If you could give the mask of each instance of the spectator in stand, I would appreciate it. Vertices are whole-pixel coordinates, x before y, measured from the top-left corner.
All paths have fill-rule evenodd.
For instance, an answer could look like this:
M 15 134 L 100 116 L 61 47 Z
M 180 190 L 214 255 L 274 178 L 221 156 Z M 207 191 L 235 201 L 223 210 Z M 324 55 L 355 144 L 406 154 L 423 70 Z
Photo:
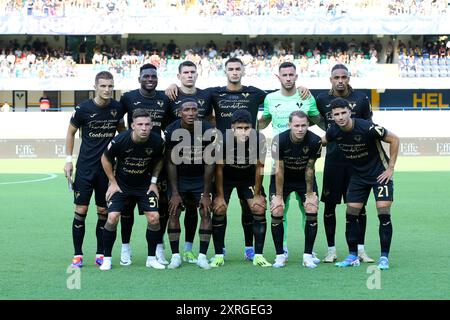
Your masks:
M 50 101 L 45 93 L 44 93 L 42 97 L 40 98 L 39 103 L 40 108 L 41 112 L 45 112 L 50 111 L 50 107 L 51 105 Z
M 391 41 L 389 41 L 386 47 L 386 64 L 391 64 L 393 63 L 394 49 L 393 45 Z
M 103 55 L 101 54 L 100 50 L 96 48 L 94 51 L 94 54 L 92 60 L 92 64 L 101 64 L 103 59 Z
M 1 112 L 9 112 L 11 108 L 7 101 L 5 101 L 1 108 Z
M 83 39 L 79 46 L 78 50 L 79 54 L 79 63 L 82 64 L 86 64 L 86 60 L 87 44 L 85 40 Z

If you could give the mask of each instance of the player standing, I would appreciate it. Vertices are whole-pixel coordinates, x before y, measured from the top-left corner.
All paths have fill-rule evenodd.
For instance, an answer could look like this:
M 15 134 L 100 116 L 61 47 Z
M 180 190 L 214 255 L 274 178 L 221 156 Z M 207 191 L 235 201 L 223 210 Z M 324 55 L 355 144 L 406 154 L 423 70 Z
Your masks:
M 140 88 L 126 93 L 122 96 L 120 101 L 127 113 L 127 120 L 128 126 L 130 129 L 133 121 L 132 115 L 135 109 L 144 109 L 149 111 L 152 121 L 152 131 L 162 137 L 162 132 L 169 122 L 169 101 L 164 92 L 156 90 L 158 83 L 158 79 L 157 68 L 151 64 L 145 64 L 141 67 L 138 80 L 140 84 Z M 137 203 L 129 202 L 123 209 L 120 216 L 121 222 L 121 231 L 122 243 L 120 265 L 129 265 L 133 262 L 131 259 L 132 255 L 130 243 L 132 229 L 134 222 L 134 209 Z M 163 241 L 163 237 L 166 229 L 168 216 L 167 211 L 167 186 L 166 169 L 162 168 L 158 184 L 160 197 L 159 200 L 159 213 L 162 233 L 161 238 L 158 243 L 156 256 L 161 264 L 168 264 L 164 254 Z
M 76 166 L 75 179 L 73 185 L 73 189 L 75 209 L 75 214 L 72 226 L 72 234 L 75 253 L 71 267 L 83 267 L 83 253 L 82 249 L 85 233 L 85 222 L 91 197 L 94 190 L 98 218 L 96 227 L 97 249 L 95 264 L 102 265 L 104 252 L 103 243 L 103 230 L 107 217 L 107 213 L 105 195 L 108 188 L 108 179 L 101 166 L 101 156 L 108 145 L 118 131 L 122 131 L 124 127 L 123 123 L 124 109 L 118 102 L 112 99 L 114 84 L 113 74 L 104 71 L 97 74 L 95 78 L 95 98 L 84 101 L 76 107 L 69 124 L 66 139 L 66 149 L 67 157 L 64 172 L 71 185 L 73 171 L 72 156 L 76 131 L 81 130 L 82 140 Z
M 166 155 L 169 185 L 169 221 L 168 232 L 172 253 L 172 257 L 168 268 L 173 269 L 181 266 L 181 257 L 179 253 L 180 223 L 179 219 L 182 207 L 195 205 L 199 210 L 201 220 L 199 229 L 200 249 L 196 264 L 203 269 L 210 269 L 206 256 L 212 232 L 211 215 L 212 182 L 214 173 L 214 158 L 209 164 L 205 160 L 205 149 L 216 139 L 211 126 L 207 121 L 198 121 L 198 106 L 196 100 L 190 99 L 182 102 L 180 107 L 181 119 L 177 120 L 168 126 L 165 131 L 167 147 Z
M 323 261 L 329 263 L 336 261 L 337 257 L 335 245 L 336 215 L 336 206 L 341 203 L 341 197 L 345 204 L 347 201 L 346 196 L 352 169 L 351 165 L 345 158 L 344 154 L 340 151 L 335 142 L 327 144 L 326 153 L 321 200 L 325 204 L 324 209 L 324 224 L 328 246 L 328 252 Z M 330 80 L 332 87 L 330 91 L 325 93 L 319 94 L 316 99 L 318 108 L 325 122 L 324 131 L 334 123 L 330 102 L 337 97 L 344 98 L 349 101 L 351 110 L 351 116 L 354 118 L 359 118 L 371 121 L 372 117 L 371 105 L 368 98 L 363 92 L 355 90 L 349 85 L 350 76 L 347 67 L 341 64 L 337 64 L 332 68 L 331 73 Z M 358 255 L 361 261 L 369 263 L 375 261 L 365 253 L 364 243 L 367 219 L 365 205 L 360 212 L 358 219 L 360 233 L 358 237 Z

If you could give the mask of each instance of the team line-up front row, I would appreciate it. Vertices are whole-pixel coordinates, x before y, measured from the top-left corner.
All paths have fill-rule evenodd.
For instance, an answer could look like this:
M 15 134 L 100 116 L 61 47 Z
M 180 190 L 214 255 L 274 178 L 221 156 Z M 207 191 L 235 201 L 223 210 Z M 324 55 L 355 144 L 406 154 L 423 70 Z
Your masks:
M 314 269 L 320 261 L 313 251 L 318 225 L 318 203 L 315 164 L 324 145 L 332 152 L 340 154 L 346 162 L 325 175 L 345 176 L 346 226 L 346 238 L 350 254 L 335 265 L 339 267 L 359 266 L 360 261 L 371 262 L 367 255 L 361 256 L 359 245 L 362 231 L 361 215 L 372 189 L 378 214 L 381 251 L 378 268 L 382 270 L 389 269 L 389 256 L 392 234 L 390 210 L 393 199 L 393 174 L 400 140 L 393 133 L 371 121 L 355 117 L 353 100 L 345 100 L 353 94 L 345 66 L 333 70 L 330 78 L 333 86 L 325 117 L 328 122 L 325 136 L 321 137 L 308 130 L 315 115 L 311 115 L 312 108 L 303 108 L 304 102 L 313 97 L 300 97 L 295 84 L 296 77 L 295 66 L 291 64 L 281 65 L 278 77 L 281 83 L 281 90 L 267 95 L 264 100 L 265 112 L 259 122 L 260 128 L 287 113 L 287 128 L 273 137 L 271 147 L 273 166 L 269 190 L 271 231 L 276 253 L 273 265 L 262 256 L 266 234 L 266 195 L 263 186 L 266 140 L 263 134 L 255 129 L 257 109 L 253 112 L 250 87 L 240 85 L 242 63 L 237 59 L 226 64 L 228 85 L 224 88 L 216 88 L 209 98 L 199 99 L 199 89 L 195 88 L 196 73 L 192 72 L 191 77 L 180 68 L 181 86 L 179 96 L 189 89 L 188 79 L 195 91 L 171 102 L 173 107 L 165 109 L 164 105 L 169 99 L 156 98 L 157 72 L 153 66 L 141 68 L 140 80 L 141 88 L 130 93 L 140 95 L 128 101 L 117 102 L 111 99 L 114 83 L 112 75 L 107 72 L 98 73 L 95 81 L 96 97 L 75 107 L 68 130 L 66 142 L 67 157 L 64 171 L 71 184 L 73 171 L 72 156 L 75 134 L 80 128 L 82 139 L 73 186 L 75 209 L 72 231 L 75 252 L 71 267 L 83 267 L 82 247 L 85 231 L 85 221 L 91 196 L 94 190 L 98 217 L 96 230 L 97 242 L 96 264 L 104 271 L 112 268 L 112 250 L 116 237 L 117 224 L 121 221 L 122 237 L 121 265 L 131 265 L 130 237 L 134 209 L 137 203 L 140 214 L 145 215 L 147 220 L 146 236 L 148 247 L 147 267 L 158 269 L 174 269 L 180 267 L 183 261 L 195 263 L 204 270 L 225 265 L 225 232 L 227 224 L 227 210 L 232 192 L 236 188 L 242 207 L 250 216 L 243 224 L 251 233 L 249 247 L 246 233 L 246 256 L 255 266 L 280 268 L 285 266 L 288 259 L 284 221 L 290 194 L 296 194 L 304 216 L 305 243 L 302 266 Z M 192 240 L 186 242 L 184 255 L 179 254 L 180 230 L 180 213 L 186 208 L 185 226 L 188 233 L 187 217 L 189 208 L 200 216 L 199 236 L 200 244 L 198 258 L 192 252 Z M 275 105 L 284 111 L 270 113 L 270 95 L 292 96 L 296 93 L 296 105 Z M 164 256 L 163 237 L 167 231 L 172 255 L 169 263 Z M 332 242 L 324 262 L 335 262 L 334 229 Z M 212 105 L 215 115 L 215 127 L 207 120 L 209 115 L 205 105 Z M 215 254 L 209 261 L 206 256 L 212 234 Z M 324 182 L 322 197 L 327 215 L 326 189 L 332 184 Z M 390 157 L 384 151 L 380 141 L 388 142 Z M 129 130 L 125 130 L 123 118 L 128 113 Z M 188 72 L 195 68 L 187 62 Z M 194 219 L 194 234 L 198 222 Z M 176 120 L 170 118 L 170 111 Z

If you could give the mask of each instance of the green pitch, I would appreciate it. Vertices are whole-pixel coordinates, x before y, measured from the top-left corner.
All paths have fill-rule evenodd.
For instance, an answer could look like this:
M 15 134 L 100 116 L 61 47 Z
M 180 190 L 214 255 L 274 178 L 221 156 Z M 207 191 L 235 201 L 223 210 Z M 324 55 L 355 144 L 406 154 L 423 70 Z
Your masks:
M 300 217 L 295 203 L 291 203 L 288 232 L 290 253 L 288 265 L 285 269 L 259 268 L 243 260 L 243 235 L 238 204 L 234 195 L 230 206 L 226 239 L 227 255 L 224 267 L 207 271 L 185 263 L 179 270 L 154 270 L 145 267 L 146 253 L 145 229 L 146 223 L 143 217 L 137 215 L 132 237 L 133 265 L 126 267 L 119 266 L 120 244 L 120 230 L 113 250 L 113 270 L 101 273 L 94 265 L 96 213 L 92 204 L 86 223 L 87 228 L 84 245 L 85 265 L 79 274 L 67 273 L 72 254 L 71 223 L 73 216 L 72 194 L 67 191 L 67 183 L 62 174 L 63 160 L 0 160 L 0 175 L 2 266 L 0 280 L 0 299 L 169 299 L 173 300 L 196 299 L 416 299 L 450 299 L 449 278 L 450 252 L 448 248 L 450 224 L 449 213 L 450 158 L 436 158 L 400 158 L 395 176 L 395 201 L 392 209 L 394 233 L 390 258 L 392 269 L 378 274 L 365 263 L 357 268 L 340 269 L 330 264 L 320 264 L 314 271 L 301 267 L 304 238 L 300 226 Z M 366 250 L 374 258 L 379 258 L 378 222 L 372 196 L 368 206 Z M 347 252 L 344 234 L 344 206 L 340 206 L 337 217 L 337 246 L 339 258 L 344 258 Z M 315 250 L 321 258 L 326 254 L 326 244 L 321 207 Z M 271 262 L 275 256 L 269 227 L 266 236 L 265 255 Z M 319 162 L 317 175 L 320 188 L 322 162 Z M 166 238 L 166 257 L 170 258 L 170 249 Z M 198 234 L 193 250 L 198 251 Z M 209 248 L 209 257 L 213 254 L 212 242 Z

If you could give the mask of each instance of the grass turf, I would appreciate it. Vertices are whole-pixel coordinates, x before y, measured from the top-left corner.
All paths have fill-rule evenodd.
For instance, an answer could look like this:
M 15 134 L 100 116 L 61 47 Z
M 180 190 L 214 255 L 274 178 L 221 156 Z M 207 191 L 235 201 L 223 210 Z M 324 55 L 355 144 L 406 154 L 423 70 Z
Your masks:
M 71 275 L 67 270 L 73 251 L 71 236 L 71 223 L 73 215 L 72 196 L 67 189 L 67 184 L 61 172 L 61 161 L 49 160 L 0 160 L 0 189 L 2 208 L 2 274 L 0 278 L 0 299 L 169 299 L 173 300 L 196 299 L 283 299 L 449 299 L 448 280 L 449 253 L 446 249 L 450 224 L 448 217 L 448 187 L 450 179 L 449 158 L 400 158 L 395 178 L 395 201 L 392 209 L 394 233 L 391 251 L 391 270 L 381 273 L 381 290 L 370 290 L 367 286 L 371 275 L 367 268 L 371 264 L 363 264 L 358 268 L 339 269 L 330 264 L 321 264 L 313 271 L 300 266 L 304 240 L 300 225 L 300 217 L 294 201 L 288 214 L 290 259 L 286 269 L 258 268 L 243 260 L 243 235 L 240 223 L 240 211 L 235 195 L 230 204 L 226 242 L 227 254 L 225 267 L 204 271 L 193 265 L 184 264 L 179 270 L 154 270 L 145 267 L 146 251 L 145 231 L 146 225 L 144 217 L 136 216 L 132 239 L 133 265 L 124 268 L 118 264 L 120 252 L 120 230 L 113 251 L 113 269 L 109 272 L 101 272 L 94 266 L 96 214 L 92 205 L 86 222 L 87 230 L 84 244 L 85 266 L 81 270 L 81 290 L 71 290 L 66 287 Z M 366 251 L 374 258 L 379 257 L 378 222 L 372 196 L 368 206 Z M 339 257 L 343 259 L 347 252 L 344 234 L 344 206 L 340 206 L 337 215 L 337 246 Z M 322 220 L 323 205 L 321 208 L 315 250 L 321 258 L 326 252 L 326 243 Z M 270 261 L 275 257 L 269 228 L 266 236 L 265 255 Z M 51 180 L 23 183 L 18 182 L 47 178 Z M 321 173 L 317 172 L 319 189 L 321 184 Z M 47 173 L 59 173 L 53 180 Z M 212 243 L 209 249 L 209 257 L 214 253 Z M 198 251 L 198 235 L 193 249 Z M 169 247 L 165 254 L 169 258 Z

